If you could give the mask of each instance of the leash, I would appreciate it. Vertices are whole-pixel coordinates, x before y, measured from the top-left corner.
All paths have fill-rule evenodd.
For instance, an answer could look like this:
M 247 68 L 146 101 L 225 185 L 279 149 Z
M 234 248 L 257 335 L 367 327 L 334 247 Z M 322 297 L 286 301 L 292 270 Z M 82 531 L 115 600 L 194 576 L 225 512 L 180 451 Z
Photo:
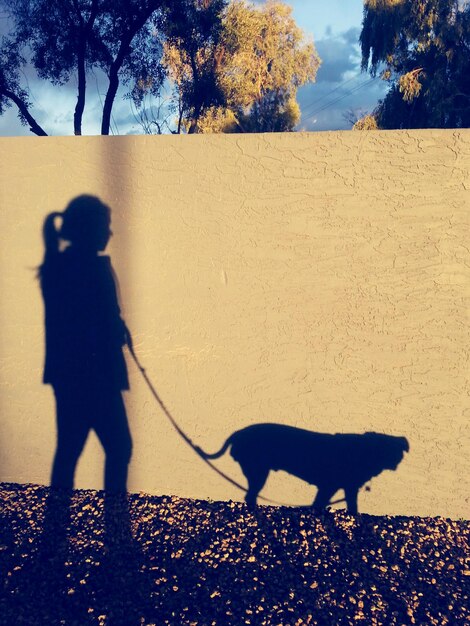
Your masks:
M 154 386 L 149 378 L 145 369 L 141 364 L 134 350 L 130 334 L 128 332 L 127 343 L 128 349 L 137 367 L 145 381 L 154 398 L 176 431 L 186 443 L 209 467 L 225 480 L 245 493 L 248 492 L 246 488 L 214 465 L 205 455 L 201 448 L 193 443 L 191 440 L 178 424 L 165 404 L 157 392 Z M 259 494 L 257 498 L 266 502 L 280 506 L 292 506 L 269 499 Z M 346 498 L 341 498 L 329 503 L 329 505 L 336 504 L 344 501 Z M 297 505 L 297 507 L 305 507 L 305 505 Z
M 246 488 L 233 479 L 218 468 L 206 458 L 201 448 L 195 445 L 178 424 L 158 394 L 150 379 L 149 378 L 145 369 L 141 364 L 136 355 L 130 340 L 127 344 L 129 351 L 136 365 L 144 379 L 153 396 L 168 419 L 176 431 L 191 449 L 214 471 L 234 486 L 246 493 Z

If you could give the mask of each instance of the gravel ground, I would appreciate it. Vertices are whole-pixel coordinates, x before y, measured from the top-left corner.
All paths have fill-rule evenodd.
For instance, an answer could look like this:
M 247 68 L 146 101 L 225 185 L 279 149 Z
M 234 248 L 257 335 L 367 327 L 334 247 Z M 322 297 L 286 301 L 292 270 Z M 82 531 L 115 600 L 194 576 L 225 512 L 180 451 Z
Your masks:
M 1 625 L 120 625 L 282 625 L 316 624 L 320 626 L 363 625 L 461 625 L 470 623 L 470 564 L 469 553 L 470 523 L 438 518 L 350 515 L 343 511 L 327 511 L 322 515 L 313 515 L 308 509 L 261 506 L 250 512 L 244 503 L 214 502 L 137 494 L 122 498 L 107 496 L 101 491 L 77 490 L 68 493 L 53 491 L 46 487 L 0 483 L 0 562 L 1 572 L 0 621 Z

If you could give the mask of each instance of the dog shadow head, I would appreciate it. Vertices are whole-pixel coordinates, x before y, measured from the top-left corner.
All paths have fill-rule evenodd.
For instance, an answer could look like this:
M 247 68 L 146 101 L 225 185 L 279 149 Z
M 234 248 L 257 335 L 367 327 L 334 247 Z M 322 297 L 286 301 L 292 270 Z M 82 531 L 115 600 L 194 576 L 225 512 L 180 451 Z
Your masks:
M 377 474 L 384 470 L 388 470 L 395 471 L 402 460 L 405 452 L 409 452 L 410 447 L 407 439 L 402 436 L 394 436 L 372 432 L 368 432 L 363 435 L 364 441 L 368 451 L 369 464 L 372 469 L 377 470 Z

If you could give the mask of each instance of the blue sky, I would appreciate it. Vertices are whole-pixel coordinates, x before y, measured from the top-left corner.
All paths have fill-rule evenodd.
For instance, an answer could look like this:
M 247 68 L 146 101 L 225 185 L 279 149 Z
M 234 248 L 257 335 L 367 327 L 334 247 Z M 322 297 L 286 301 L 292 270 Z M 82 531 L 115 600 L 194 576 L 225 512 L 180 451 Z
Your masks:
M 307 33 L 313 36 L 314 42 L 322 61 L 315 83 L 302 87 L 298 93 L 298 100 L 302 110 L 301 128 L 308 131 L 348 129 L 352 126 L 343 117 L 350 110 L 361 112 L 370 112 L 386 92 L 386 85 L 378 78 L 374 80 L 367 74 L 360 72 L 360 52 L 358 41 L 361 29 L 363 10 L 363 0 L 358 0 L 291 0 L 287 3 L 293 7 L 296 22 Z
M 385 84 L 379 79 L 372 80 L 368 75 L 360 72 L 360 56 L 358 42 L 361 27 L 363 4 L 362 0 L 289 0 L 285 3 L 292 6 L 296 22 L 308 36 L 312 36 L 322 62 L 315 83 L 302 87 L 297 94 L 302 113 L 299 129 L 311 131 L 348 129 L 351 125 L 345 120 L 345 114 L 350 110 L 365 112 L 373 109 L 386 90 Z M 75 84 L 59 87 L 55 87 L 30 75 L 28 80 L 32 96 L 33 107 L 32 111 L 39 123 L 51 134 L 73 135 L 73 113 L 76 97 Z M 83 127 L 84 134 L 99 134 L 101 106 L 100 102 L 104 99 L 104 83 L 99 77 L 89 76 L 88 83 L 87 106 Z M 117 99 L 113 111 L 113 131 L 117 134 L 139 133 L 143 131 L 135 119 L 128 100 Z M 30 135 L 28 128 L 21 125 L 17 118 L 16 110 L 13 106 L 0 119 L 0 135 Z

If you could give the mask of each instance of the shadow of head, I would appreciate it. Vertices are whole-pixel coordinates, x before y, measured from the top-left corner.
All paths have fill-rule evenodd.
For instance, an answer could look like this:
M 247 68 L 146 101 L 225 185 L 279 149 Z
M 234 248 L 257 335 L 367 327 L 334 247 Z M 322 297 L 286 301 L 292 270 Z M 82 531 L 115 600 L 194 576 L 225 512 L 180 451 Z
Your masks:
M 69 241 L 73 245 L 80 248 L 86 248 L 98 251 L 101 251 L 105 249 L 111 235 L 110 225 L 111 221 L 111 213 L 110 208 L 101 201 L 98 197 L 90 195 L 81 195 L 72 200 L 68 205 L 62 214 L 62 224 L 59 235 L 64 240 Z
M 205 454 L 206 458 L 219 458 L 231 445 L 231 455 L 239 464 L 248 482 L 247 493 L 245 499 L 248 505 L 254 505 L 260 491 L 264 485 L 271 470 L 282 470 L 318 487 L 318 491 L 312 506 L 316 509 L 323 509 L 329 504 L 332 497 L 339 489 L 343 488 L 349 512 L 357 512 L 357 498 L 359 489 L 372 478 L 378 475 L 384 470 L 396 470 L 405 453 L 409 451 L 409 445 L 406 438 L 372 432 L 361 434 L 331 434 L 319 433 L 290 426 L 275 424 L 255 424 L 232 434 L 217 453 L 211 455 Z
M 405 452 L 409 452 L 409 444 L 406 438 L 371 432 L 367 432 L 363 435 L 355 435 L 363 439 L 358 440 L 359 446 L 364 448 L 364 453 L 368 455 L 368 458 L 371 469 L 375 466 L 379 473 L 383 470 L 390 470 L 395 471 L 402 460 Z M 339 438 L 342 435 L 334 435 Z

